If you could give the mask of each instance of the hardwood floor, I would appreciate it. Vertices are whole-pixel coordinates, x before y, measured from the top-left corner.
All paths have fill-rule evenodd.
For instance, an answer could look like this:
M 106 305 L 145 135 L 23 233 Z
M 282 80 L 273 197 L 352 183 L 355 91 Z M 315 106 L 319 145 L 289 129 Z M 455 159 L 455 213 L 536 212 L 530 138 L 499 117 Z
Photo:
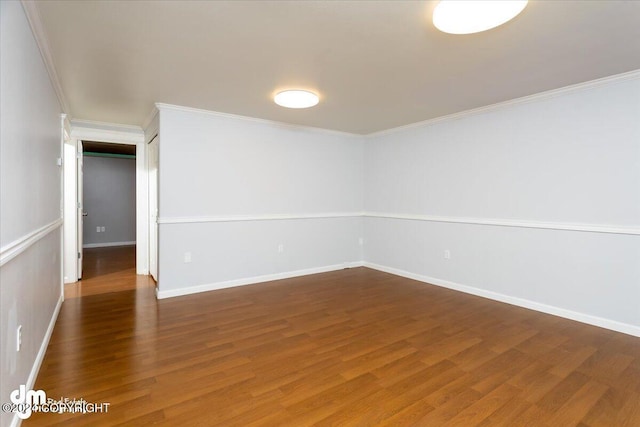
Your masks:
M 35 386 L 53 397 L 83 398 L 89 402 L 110 402 L 109 413 L 85 414 L 34 414 L 23 425 L 85 425 L 286 426 L 326 425 L 345 426 L 640 426 L 640 339 L 627 335 L 456 292 L 364 268 L 341 271 L 156 301 L 152 286 L 65 300 Z
M 149 287 L 155 287 L 155 282 L 148 276 L 137 276 L 135 262 L 136 246 L 117 246 L 119 247 L 89 248 L 83 250 L 83 279 L 77 282 L 65 285 L 65 299 L 98 294 Z

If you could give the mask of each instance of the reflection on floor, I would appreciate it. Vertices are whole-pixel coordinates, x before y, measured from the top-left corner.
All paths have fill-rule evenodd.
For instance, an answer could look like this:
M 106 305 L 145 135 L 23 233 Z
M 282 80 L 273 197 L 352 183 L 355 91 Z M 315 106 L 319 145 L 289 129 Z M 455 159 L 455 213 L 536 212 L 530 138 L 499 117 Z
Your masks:
M 155 287 L 155 282 L 148 276 L 136 275 L 135 256 L 137 246 L 122 246 L 118 247 L 112 247 L 84 249 L 83 254 L 84 258 L 83 265 L 83 280 L 65 286 L 65 298 L 75 298 L 88 295 L 92 295 L 151 287 Z

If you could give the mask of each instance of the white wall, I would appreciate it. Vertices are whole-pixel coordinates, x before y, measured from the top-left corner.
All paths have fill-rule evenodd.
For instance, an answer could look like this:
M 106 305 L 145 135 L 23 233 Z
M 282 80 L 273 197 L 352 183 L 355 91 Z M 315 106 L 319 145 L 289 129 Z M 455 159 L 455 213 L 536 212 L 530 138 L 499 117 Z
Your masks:
M 254 281 L 261 278 L 338 268 L 345 264 L 361 260 L 360 235 L 363 186 L 362 151 L 362 138 L 339 133 L 313 130 L 168 106 L 160 106 L 159 235 L 159 297 Z M 192 263 L 184 263 L 184 252 L 191 252 Z M 274 215 L 287 215 L 290 219 L 274 219 Z M 277 251 L 281 243 L 284 251 Z
M 372 265 L 424 280 L 640 335 L 640 176 L 640 75 L 621 79 L 487 110 L 452 119 L 370 136 L 365 148 L 365 211 L 365 260 Z M 444 250 L 451 250 L 451 260 L 444 259 Z M 556 230 L 552 228 L 575 228 L 582 231 Z
M 135 243 L 136 237 L 136 158 L 93 157 L 85 154 L 83 161 L 83 202 L 84 210 L 87 214 L 83 221 L 83 247 L 96 247 Z M 97 232 L 98 225 L 105 227 L 105 232 Z
M 32 385 L 61 301 L 61 169 L 56 162 L 61 156 L 61 109 L 38 48 L 20 2 L 2 2 L 0 4 L 0 75 L 1 83 L 0 130 L 0 259 L 0 371 L 1 375 L 0 402 L 10 402 L 9 393 L 21 384 Z M 16 325 L 22 325 L 22 350 L 16 351 Z M 11 415 L 3 411 L 0 417 L 0 424 L 4 426 L 12 422 Z

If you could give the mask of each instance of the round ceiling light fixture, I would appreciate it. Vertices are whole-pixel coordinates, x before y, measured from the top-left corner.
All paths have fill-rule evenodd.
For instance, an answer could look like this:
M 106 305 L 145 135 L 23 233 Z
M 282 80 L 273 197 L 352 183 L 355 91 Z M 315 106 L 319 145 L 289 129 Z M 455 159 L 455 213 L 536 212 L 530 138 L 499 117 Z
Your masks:
M 274 100 L 275 103 L 283 107 L 290 108 L 299 109 L 312 107 L 318 104 L 319 100 L 318 95 L 312 92 L 304 90 L 286 90 L 280 92 L 275 95 Z
M 529 0 L 441 0 L 436 6 L 433 13 L 433 22 L 436 28 L 443 32 L 453 34 L 470 34 L 485 31 L 496 27 L 505 23 L 514 18 L 523 11 Z

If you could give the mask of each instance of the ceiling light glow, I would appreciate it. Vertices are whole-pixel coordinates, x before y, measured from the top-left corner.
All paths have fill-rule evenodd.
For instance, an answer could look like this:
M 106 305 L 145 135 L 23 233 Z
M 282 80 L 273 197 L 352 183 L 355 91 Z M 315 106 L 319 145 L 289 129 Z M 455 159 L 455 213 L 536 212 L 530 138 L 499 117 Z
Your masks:
M 320 98 L 314 93 L 303 90 L 286 90 L 276 94 L 274 98 L 274 102 L 279 105 L 288 108 L 300 109 L 312 107 L 318 104 Z
M 433 24 L 441 31 L 452 34 L 470 34 L 485 31 L 501 25 L 514 18 L 523 11 L 529 0 L 441 0 L 435 7 L 433 15 Z

